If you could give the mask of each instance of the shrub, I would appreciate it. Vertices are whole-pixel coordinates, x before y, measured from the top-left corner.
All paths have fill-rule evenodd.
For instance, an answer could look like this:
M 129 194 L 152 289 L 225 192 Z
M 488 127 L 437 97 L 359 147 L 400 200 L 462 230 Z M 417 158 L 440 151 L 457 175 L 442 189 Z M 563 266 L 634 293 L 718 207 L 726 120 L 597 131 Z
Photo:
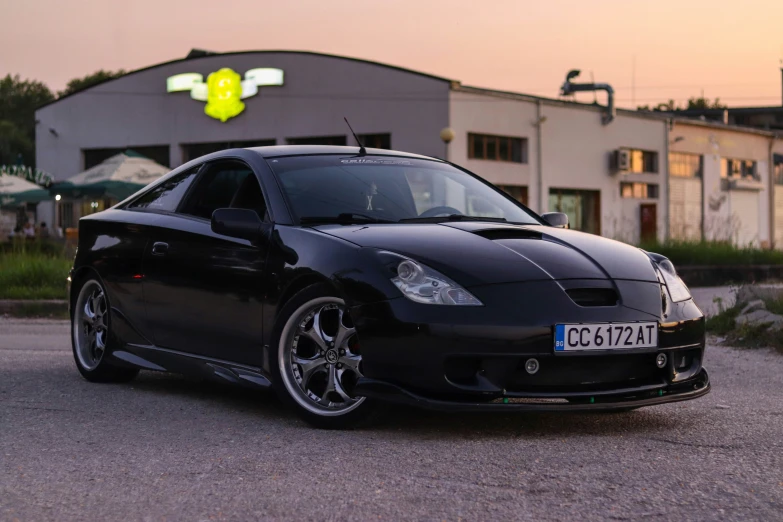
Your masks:
M 721 311 L 716 315 L 708 318 L 706 322 L 706 329 L 709 333 L 726 337 L 727 343 L 733 346 L 753 348 L 762 347 L 773 347 L 783 354 L 783 332 L 769 329 L 767 325 L 742 324 L 736 326 L 735 319 L 740 313 L 746 303 L 742 303 Z M 766 309 L 775 314 L 783 314 L 783 299 L 764 299 Z
M 666 256 L 677 266 L 700 265 L 724 266 L 729 265 L 774 265 L 783 264 L 783 251 L 763 249 L 751 247 L 738 247 L 728 242 L 708 241 L 681 241 L 674 240 L 663 243 L 647 243 L 639 246 L 645 250 Z

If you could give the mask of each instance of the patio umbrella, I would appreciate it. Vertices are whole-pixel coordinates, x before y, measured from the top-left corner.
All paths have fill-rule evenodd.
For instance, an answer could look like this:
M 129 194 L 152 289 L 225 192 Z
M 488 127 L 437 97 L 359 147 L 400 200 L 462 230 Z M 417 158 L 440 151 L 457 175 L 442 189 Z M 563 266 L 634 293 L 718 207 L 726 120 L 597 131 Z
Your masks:
M 111 157 L 99 164 L 70 178 L 62 183 L 58 183 L 51 189 L 53 193 L 72 198 L 92 197 L 90 198 L 111 197 L 122 200 L 169 172 L 170 169 L 132 151 L 127 151 Z
M 0 174 L 0 206 L 5 207 L 17 206 L 24 203 L 36 203 L 53 199 L 52 198 L 49 191 L 35 184 L 17 176 Z

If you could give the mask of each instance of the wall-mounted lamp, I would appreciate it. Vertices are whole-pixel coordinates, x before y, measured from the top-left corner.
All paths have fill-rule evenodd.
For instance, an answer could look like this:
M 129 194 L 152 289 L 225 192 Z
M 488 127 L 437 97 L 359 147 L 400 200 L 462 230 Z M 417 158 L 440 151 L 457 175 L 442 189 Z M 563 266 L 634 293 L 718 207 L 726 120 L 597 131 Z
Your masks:
M 49 130 L 50 134 L 51 134 L 56 137 L 60 136 L 59 135 L 57 131 L 54 128 L 50 127 Z
M 672 141 L 671 139 L 670 144 L 674 144 L 685 140 L 685 137 L 681 136 L 676 136 Z
M 59 194 L 56 194 L 55 197 L 55 201 L 60 201 L 62 198 L 63 197 Z
M 445 144 L 449 144 L 454 138 L 455 137 L 455 133 L 452 129 L 447 127 L 441 130 L 439 135 L 441 139 Z

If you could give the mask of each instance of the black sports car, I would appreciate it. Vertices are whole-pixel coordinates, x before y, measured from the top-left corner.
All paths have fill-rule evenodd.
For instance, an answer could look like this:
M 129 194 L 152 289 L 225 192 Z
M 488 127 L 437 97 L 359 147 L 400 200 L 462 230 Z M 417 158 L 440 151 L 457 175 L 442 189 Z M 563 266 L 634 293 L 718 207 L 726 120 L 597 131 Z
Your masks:
M 191 161 L 111 209 L 80 219 L 78 250 L 70 278 L 73 353 L 80 373 L 90 381 L 127 381 L 143 369 L 198 375 L 254 387 L 272 387 L 309 422 L 321 427 L 347 427 L 366 415 L 378 399 L 443 410 L 621 410 L 700 397 L 710 390 L 707 372 L 702 368 L 705 340 L 704 318 L 668 259 L 622 243 L 568 229 L 564 213 L 537 215 L 480 178 L 443 160 L 391 151 L 324 146 L 275 146 L 222 151 Z

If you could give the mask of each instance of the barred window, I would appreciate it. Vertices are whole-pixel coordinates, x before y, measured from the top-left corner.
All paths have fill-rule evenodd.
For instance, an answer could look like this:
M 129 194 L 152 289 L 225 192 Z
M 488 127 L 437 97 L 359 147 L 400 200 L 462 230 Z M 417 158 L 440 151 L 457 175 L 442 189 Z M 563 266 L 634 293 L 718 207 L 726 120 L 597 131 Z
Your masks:
M 649 199 L 657 199 L 659 196 L 659 186 L 656 184 L 640 183 L 622 182 L 620 185 L 620 193 L 622 198 Z
M 629 172 L 634 173 L 658 173 L 658 153 L 653 151 L 647 151 L 635 149 L 630 149 L 630 167 Z
M 523 163 L 528 163 L 527 138 L 522 138 L 508 137 L 500 136 L 468 133 L 468 157 L 471 159 L 477 159 Z
M 702 155 L 685 153 L 669 153 L 669 171 L 670 175 L 675 177 L 698 178 L 702 178 L 703 174 L 703 159 Z
M 725 158 L 721 158 L 721 178 L 734 179 L 754 180 L 758 181 L 760 178 L 757 168 L 757 162 L 754 160 L 745 160 Z

